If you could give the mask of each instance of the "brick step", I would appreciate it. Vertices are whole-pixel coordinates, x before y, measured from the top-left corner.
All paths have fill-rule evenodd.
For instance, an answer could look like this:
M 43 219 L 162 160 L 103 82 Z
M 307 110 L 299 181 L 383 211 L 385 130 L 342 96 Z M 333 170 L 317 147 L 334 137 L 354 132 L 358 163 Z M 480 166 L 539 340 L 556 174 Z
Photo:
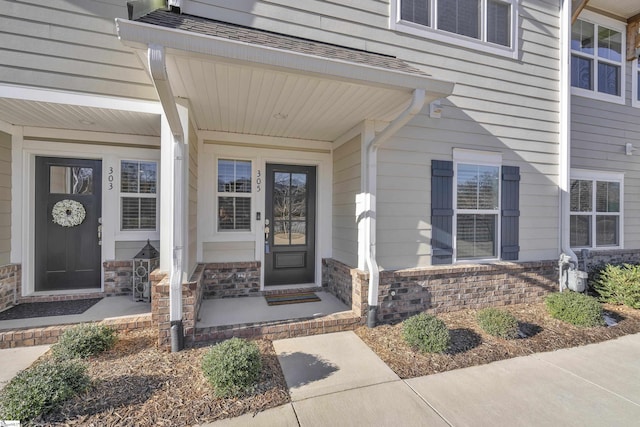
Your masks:
M 365 318 L 357 316 L 351 312 L 343 312 L 315 318 L 302 318 L 283 321 L 276 321 L 208 327 L 196 327 L 193 336 L 189 337 L 192 345 L 198 346 L 219 341 L 233 337 L 250 338 L 261 338 L 273 340 L 352 330 L 365 323 Z
M 75 324 L 65 324 L 63 325 L 57 325 L 9 330 L 0 330 L 0 349 L 50 344 L 55 344 L 60 336 L 65 330 L 77 325 Z M 151 313 L 139 315 L 122 317 L 100 321 L 98 323 L 110 326 L 118 331 L 128 331 L 149 328 L 152 326 L 151 317 Z
M 257 297 L 271 295 L 277 295 L 293 293 L 304 292 L 322 292 L 327 290 L 326 288 L 319 286 L 314 287 L 302 287 L 298 288 L 278 289 L 266 289 L 262 291 L 257 290 L 246 294 L 238 294 L 222 295 L 216 294 L 206 293 L 203 295 L 203 299 L 237 298 L 238 297 Z

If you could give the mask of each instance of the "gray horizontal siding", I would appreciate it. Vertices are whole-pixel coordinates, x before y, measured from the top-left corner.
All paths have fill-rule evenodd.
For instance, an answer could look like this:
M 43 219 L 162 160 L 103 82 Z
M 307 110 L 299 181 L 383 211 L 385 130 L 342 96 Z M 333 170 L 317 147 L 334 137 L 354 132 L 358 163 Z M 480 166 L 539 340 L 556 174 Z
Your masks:
M 7 134 L 0 132 L 0 267 L 10 263 L 11 237 L 11 141 L 11 136 Z
M 521 260 L 554 259 L 558 252 L 558 196 L 557 185 L 559 129 L 558 103 L 559 49 L 559 2 L 547 0 L 525 0 L 521 2 L 520 21 L 519 58 L 515 60 L 388 30 L 388 1 L 349 2 L 303 0 L 239 1 L 203 1 L 189 2 L 186 12 L 356 48 L 396 56 L 440 78 L 457 82 L 454 94 L 443 102 L 442 119 L 431 119 L 423 113 L 398 132 L 379 156 L 378 199 L 378 259 L 383 268 L 430 265 L 430 165 L 432 159 L 451 160 L 453 147 L 502 152 L 504 163 L 521 168 Z M 343 241 L 350 223 L 349 215 L 353 206 L 334 204 L 334 255 L 346 252 L 341 248 L 352 240 Z M 336 151 L 334 191 L 336 200 L 346 204 L 352 190 L 345 180 L 348 175 L 341 172 L 354 154 Z
M 625 105 L 576 96 L 572 96 L 571 139 L 571 167 L 599 171 L 624 172 L 624 209 L 623 213 L 624 223 L 624 246 L 628 249 L 640 249 L 640 108 L 633 107 L 631 102 L 632 74 L 632 63 L 626 62 Z M 638 150 L 630 156 L 625 155 L 625 146 L 629 142 Z
M 333 181 L 333 208 L 332 253 L 333 258 L 349 266 L 357 267 L 358 259 L 358 229 L 356 221 L 356 196 L 361 190 L 361 150 L 360 137 L 358 136 L 334 150 Z
M 115 34 L 115 17 L 127 18 L 126 1 L 87 0 L 80 2 L 71 2 L 64 0 L 49 0 L 45 2 L 37 0 L 0 0 L 0 29 L 3 41 L 0 45 L 0 82 L 14 84 L 146 99 L 156 99 L 155 91 L 141 62 L 133 52 L 119 41 Z

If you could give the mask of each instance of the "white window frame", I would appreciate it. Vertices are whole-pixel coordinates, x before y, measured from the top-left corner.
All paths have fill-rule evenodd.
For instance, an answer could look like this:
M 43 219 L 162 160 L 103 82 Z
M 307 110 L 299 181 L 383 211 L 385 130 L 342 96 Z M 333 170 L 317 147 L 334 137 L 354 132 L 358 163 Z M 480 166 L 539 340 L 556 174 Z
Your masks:
M 618 104 L 625 104 L 626 84 L 626 62 L 625 58 L 626 54 L 626 24 L 616 20 L 585 10 L 580 15 L 578 19 L 590 23 L 594 25 L 594 54 L 592 55 L 570 49 L 571 58 L 574 55 L 593 60 L 593 90 L 575 87 L 571 84 L 571 90 L 573 95 L 581 96 Z M 612 30 L 620 32 L 622 37 L 621 52 L 621 62 L 616 62 L 603 58 L 597 57 L 598 26 L 602 26 Z M 603 93 L 598 91 L 598 63 L 601 62 L 620 66 L 620 95 L 618 96 Z
M 118 232 L 121 234 L 132 235 L 130 236 L 145 234 L 143 235 L 148 237 L 149 233 L 159 233 L 160 219 L 159 215 L 160 209 L 160 199 L 159 195 L 160 177 L 160 166 L 159 161 L 155 160 L 128 158 L 120 158 L 118 161 L 119 172 L 118 174 L 119 178 L 118 187 L 119 213 L 118 224 Z M 154 198 L 156 201 L 156 220 L 155 229 L 122 229 L 123 211 L 123 197 L 137 198 Z M 122 162 L 149 163 L 154 163 L 156 166 L 156 191 L 154 194 L 150 193 L 127 193 L 122 191 Z
M 453 209 L 454 213 L 452 221 L 452 229 L 453 263 L 474 263 L 493 262 L 501 259 L 501 204 L 502 182 L 501 176 L 502 170 L 502 157 L 501 153 L 496 153 L 479 151 L 462 149 L 453 149 L 454 174 L 453 179 Z M 458 168 L 458 164 L 469 164 L 474 165 L 498 167 L 498 210 L 486 210 L 458 209 L 457 205 L 458 183 L 457 185 Z M 496 231 L 496 256 L 491 258 L 481 259 L 476 258 L 472 259 L 464 259 L 458 260 L 457 255 L 457 217 L 459 213 L 462 214 L 493 214 L 497 215 Z
M 487 0 L 479 0 L 481 3 L 481 20 L 480 39 L 466 36 L 437 29 L 437 0 L 424 0 L 430 3 L 432 22 L 427 26 L 401 19 L 401 0 L 390 0 L 390 21 L 389 25 L 390 29 L 437 41 L 477 50 L 487 53 L 508 57 L 514 59 L 518 59 L 518 44 L 519 46 L 518 34 L 519 10 L 520 0 L 497 0 L 510 5 L 511 9 L 510 36 L 511 46 L 504 46 L 486 41 L 487 35 L 486 26 L 487 28 Z
M 255 205 L 256 185 L 255 171 L 256 163 L 253 159 L 231 155 L 222 155 L 214 157 L 214 225 L 214 234 L 219 235 L 224 235 L 245 236 L 254 235 L 255 228 L 253 219 L 255 216 L 256 209 Z M 218 191 L 218 170 L 219 160 L 228 160 L 249 162 L 251 166 L 251 193 L 224 192 Z M 219 197 L 231 197 L 236 198 L 240 197 L 250 199 L 250 229 L 236 230 L 219 230 Z
M 640 83 L 640 61 L 637 56 L 632 63 L 632 103 L 633 107 L 640 108 L 640 99 L 638 95 L 638 90 Z
M 624 173 L 616 172 L 609 172 L 588 170 L 576 169 L 572 169 L 570 180 L 581 180 L 592 181 L 592 210 L 590 214 L 584 213 L 578 214 L 586 216 L 590 215 L 592 219 L 590 232 L 591 234 L 591 246 L 577 246 L 571 248 L 577 250 L 585 249 L 602 250 L 615 250 L 624 248 Z M 616 182 L 620 184 L 620 210 L 618 213 L 612 212 L 601 212 L 599 214 L 596 210 L 596 181 L 607 182 Z M 618 231 L 619 241 L 617 246 L 596 246 L 596 218 L 598 215 L 615 216 L 619 216 Z M 572 216 L 574 214 L 570 211 L 568 215 Z

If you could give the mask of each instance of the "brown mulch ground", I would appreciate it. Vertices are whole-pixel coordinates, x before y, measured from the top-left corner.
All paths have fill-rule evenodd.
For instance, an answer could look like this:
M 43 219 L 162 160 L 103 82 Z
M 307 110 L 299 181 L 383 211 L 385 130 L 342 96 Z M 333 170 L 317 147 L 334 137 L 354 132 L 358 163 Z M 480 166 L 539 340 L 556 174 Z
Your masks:
M 401 378 L 409 378 L 437 373 L 535 353 L 550 351 L 605 341 L 621 336 L 640 332 L 640 311 L 623 306 L 604 305 L 604 311 L 620 322 L 613 327 L 578 328 L 550 317 L 546 312 L 544 304 L 527 304 L 501 307 L 510 312 L 520 321 L 520 329 L 529 337 L 512 340 L 500 339 L 487 334 L 478 327 L 475 319 L 477 310 L 465 310 L 449 313 L 438 314 L 437 317 L 443 320 L 451 331 L 452 345 L 445 354 L 423 354 L 408 347 L 402 340 L 402 324 L 379 326 L 373 329 L 362 327 L 356 330 L 359 337 Z
M 260 382 L 252 394 L 238 398 L 217 398 L 201 372 L 201 359 L 207 348 L 190 349 L 177 353 L 172 353 L 156 350 L 154 330 L 143 330 L 121 334 L 115 348 L 88 361 L 89 371 L 93 384 L 88 391 L 66 402 L 61 409 L 35 421 L 35 425 L 74 426 L 177 426 L 198 424 L 260 411 L 287 403 L 290 399 L 284 378 L 271 341 L 257 340 L 263 356 L 263 371 Z M 447 324 L 452 334 L 452 347 L 445 354 L 422 354 L 411 349 L 402 341 L 401 324 L 379 326 L 373 329 L 362 327 L 355 331 L 401 378 L 409 378 L 477 365 L 524 355 L 599 342 L 625 335 L 640 332 L 640 311 L 621 306 L 604 305 L 605 311 L 619 321 L 614 327 L 577 328 L 547 316 L 543 303 L 503 307 L 520 319 L 521 330 L 529 337 L 515 340 L 498 339 L 485 333 L 477 326 L 475 309 L 437 315 Z
M 157 349 L 153 330 L 143 330 L 119 335 L 119 339 L 113 349 L 89 360 L 89 373 L 94 383 L 89 390 L 65 403 L 61 410 L 47 415 L 44 419 L 36 420 L 36 424 L 48 425 L 91 426 L 175 426 L 192 425 L 236 416 L 246 413 L 254 413 L 289 402 L 289 394 L 281 369 L 271 342 L 266 340 L 256 340 L 262 354 L 263 369 L 259 383 L 252 394 L 241 398 L 217 398 L 201 372 L 201 359 L 207 348 L 188 349 L 177 353 L 162 352 Z

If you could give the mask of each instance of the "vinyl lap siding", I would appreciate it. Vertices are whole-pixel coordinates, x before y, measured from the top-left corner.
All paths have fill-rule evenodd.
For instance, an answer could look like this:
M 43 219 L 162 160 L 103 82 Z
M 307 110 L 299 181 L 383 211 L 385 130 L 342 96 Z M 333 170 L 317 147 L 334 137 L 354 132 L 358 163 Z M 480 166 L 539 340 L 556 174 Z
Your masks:
M 2 37 L 0 48 L 0 83 L 14 84 L 146 99 L 156 99 L 155 91 L 141 62 L 133 51 L 124 46 L 115 35 L 115 17 L 127 18 L 126 2 L 118 0 L 86 0 L 78 3 L 62 0 L 0 0 L 0 30 Z
M 11 160 L 12 156 L 11 151 L 11 136 L 7 134 L 0 132 L 0 266 L 6 265 L 10 263 L 11 236 Z
M 519 166 L 521 174 L 520 261 L 554 259 L 558 256 L 559 199 L 557 187 L 559 128 L 558 117 L 559 87 L 559 2 L 549 0 L 524 0 L 520 2 L 519 56 L 516 60 L 389 30 L 389 1 L 348 1 L 282 0 L 237 2 L 223 1 L 214 6 L 204 0 L 188 2 L 184 12 L 355 48 L 396 56 L 426 70 L 436 78 L 455 81 L 455 93 L 444 101 L 442 119 L 431 119 L 426 115 L 427 109 L 397 133 L 379 153 L 377 257 L 382 268 L 425 266 L 431 264 L 430 187 L 430 165 L 432 159 L 451 160 L 453 147 L 500 152 L 505 165 Z M 335 194 L 340 202 L 334 202 L 334 256 L 349 260 L 348 264 L 354 265 L 356 229 L 352 229 L 345 198 L 355 194 Z M 333 156 L 340 159 L 338 149 Z
M 193 271 L 197 264 L 197 239 L 198 235 L 197 231 L 198 217 L 197 219 L 198 197 L 198 139 L 196 131 L 191 122 L 189 123 L 189 171 L 188 182 L 189 186 L 188 197 L 188 250 L 187 257 L 188 261 L 187 270 L 189 273 Z
M 630 142 L 636 149 L 640 149 L 640 108 L 631 107 L 631 87 L 632 83 L 631 62 L 626 62 L 626 105 L 611 103 L 572 95 L 571 150 L 571 167 L 599 171 L 624 173 L 624 208 L 623 212 L 624 226 L 624 248 L 629 249 L 640 249 L 640 151 L 636 151 L 630 156 L 625 155 L 625 145 Z
M 334 150 L 333 155 L 334 162 L 333 169 L 333 230 L 332 234 L 333 250 L 333 258 L 352 267 L 357 267 L 358 261 L 358 226 L 356 220 L 356 195 L 360 192 L 361 180 L 361 150 L 360 137 L 358 136 Z

